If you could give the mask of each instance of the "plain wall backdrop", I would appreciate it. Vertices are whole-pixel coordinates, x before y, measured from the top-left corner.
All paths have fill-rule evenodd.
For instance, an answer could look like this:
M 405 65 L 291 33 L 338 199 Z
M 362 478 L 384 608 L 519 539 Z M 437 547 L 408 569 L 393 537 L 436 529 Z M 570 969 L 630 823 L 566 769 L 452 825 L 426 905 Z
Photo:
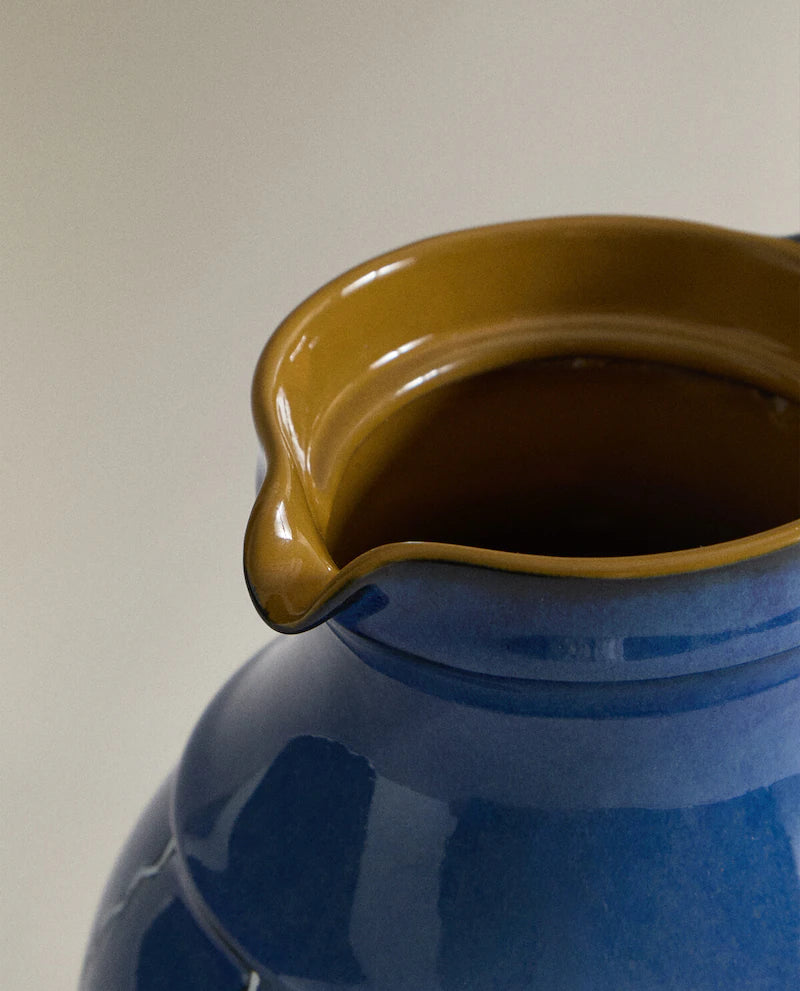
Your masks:
M 249 380 L 262 345 L 284 314 L 323 282 L 374 253 L 444 230 L 524 217 L 582 213 L 642 213 L 700 220 L 769 234 L 800 230 L 800 8 L 795 0 L 458 0 L 274 0 L 101 2 L 97 0 L 5 0 L 0 11 L 0 317 L 1 683 L 0 692 L 0 987 L 18 990 L 74 987 L 92 914 L 111 865 L 143 805 L 177 759 L 188 733 L 215 689 L 269 636 L 249 602 L 241 572 L 241 541 L 253 494 L 256 446 L 249 413 Z

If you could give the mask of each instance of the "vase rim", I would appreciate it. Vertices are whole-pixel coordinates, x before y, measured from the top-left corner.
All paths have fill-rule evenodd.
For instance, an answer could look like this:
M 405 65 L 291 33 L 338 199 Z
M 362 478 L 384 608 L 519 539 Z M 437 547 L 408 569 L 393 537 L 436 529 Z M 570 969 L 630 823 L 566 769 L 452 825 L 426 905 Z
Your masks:
M 800 243 L 677 220 L 628 216 L 568 216 L 472 228 L 428 238 L 381 255 L 345 272 L 314 293 L 284 320 L 263 351 L 253 381 L 253 416 L 267 459 L 267 470 L 248 524 L 244 556 L 246 581 L 256 607 L 272 628 L 293 633 L 321 622 L 359 590 L 377 570 L 401 562 L 448 562 L 485 569 L 560 578 L 640 579 L 715 569 L 800 544 L 800 518 L 732 540 L 666 552 L 602 557 L 553 556 L 431 541 L 393 541 L 371 547 L 345 563 L 335 564 L 324 530 L 338 471 L 368 427 L 415 392 L 431 389 L 455 375 L 473 374 L 525 355 L 548 357 L 590 354 L 647 359 L 729 376 L 778 395 L 800 400 Z M 542 305 L 519 320 L 519 311 L 503 310 L 504 277 L 497 269 L 535 263 L 546 267 L 575 254 L 579 278 L 617 259 L 636 267 L 635 299 L 587 298 L 598 290 L 579 288 L 577 302 L 549 274 Z M 648 267 L 667 260 L 697 275 L 689 309 L 675 308 Z M 430 334 L 410 303 L 411 316 L 403 317 L 404 301 L 427 295 L 437 300 Z M 474 313 L 456 297 L 465 287 L 452 282 L 462 272 L 475 283 L 475 272 L 486 272 L 490 287 L 472 291 Z M 488 348 L 484 312 L 488 304 L 498 307 L 497 325 L 504 325 Z M 631 317 L 648 311 L 648 333 L 633 332 Z M 734 299 L 720 301 L 723 282 Z

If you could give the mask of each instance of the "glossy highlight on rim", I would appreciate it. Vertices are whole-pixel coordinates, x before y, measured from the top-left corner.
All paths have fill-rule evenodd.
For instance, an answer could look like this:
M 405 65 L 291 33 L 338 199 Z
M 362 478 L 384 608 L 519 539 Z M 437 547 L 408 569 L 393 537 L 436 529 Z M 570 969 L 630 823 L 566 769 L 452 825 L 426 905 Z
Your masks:
M 589 579 L 635 579 L 678 574 L 730 565 L 800 543 L 800 519 L 731 541 L 661 553 L 611 557 L 559 557 L 424 541 L 392 542 L 373 547 L 338 568 L 323 535 L 340 464 L 377 419 L 398 408 L 412 394 L 523 358 L 589 354 L 646 358 L 732 377 L 800 401 L 800 245 L 786 239 L 759 236 L 677 221 L 629 217 L 572 217 L 498 225 L 441 235 L 392 251 L 346 272 L 309 297 L 280 326 L 261 355 L 253 385 L 254 419 L 267 457 L 268 471 L 250 518 L 245 541 L 245 569 L 249 590 L 260 613 L 274 628 L 290 633 L 315 625 L 348 600 L 378 570 L 403 561 L 440 561 L 503 571 Z M 630 312 L 603 305 L 594 310 L 582 300 L 561 304 L 561 287 L 546 285 L 548 297 L 540 314 L 533 299 L 527 319 L 510 320 L 492 340 L 482 326 L 459 325 L 462 307 L 448 278 L 460 266 L 485 266 L 493 278 L 493 257 L 518 266 L 581 250 L 591 265 L 612 264 L 619 245 L 671 258 L 688 257 L 684 265 L 707 265 L 713 270 L 696 297 L 697 312 L 663 319 L 664 289 L 647 273 L 638 272 L 637 318 L 650 297 L 654 300 L 645 331 L 633 333 Z M 724 339 L 707 314 L 718 304 L 719 280 L 737 278 L 739 264 L 782 280 L 783 300 L 776 303 L 765 286 L 763 299 L 757 299 L 767 326 L 772 307 L 785 337 L 772 339 L 769 330 L 746 325 L 752 302 L 745 300 L 740 322 L 726 312 Z M 399 338 L 384 328 L 401 324 L 403 301 L 412 286 L 419 292 L 436 293 L 438 339 L 421 323 L 405 328 Z M 355 366 L 352 322 L 375 313 L 378 306 L 386 321 L 359 330 L 372 341 L 384 333 L 387 339 L 353 371 L 360 389 L 347 389 L 349 365 Z M 326 365 L 313 366 L 315 348 L 330 347 L 343 387 L 327 402 L 319 401 L 326 382 Z M 502 298 L 501 277 L 486 291 L 487 305 Z M 367 310 L 346 310 L 370 295 Z M 475 311 L 483 313 L 480 289 L 475 289 Z M 760 284 L 756 274 L 747 288 L 757 296 Z M 797 306 L 792 324 L 792 292 Z M 334 340 L 344 326 L 342 342 Z

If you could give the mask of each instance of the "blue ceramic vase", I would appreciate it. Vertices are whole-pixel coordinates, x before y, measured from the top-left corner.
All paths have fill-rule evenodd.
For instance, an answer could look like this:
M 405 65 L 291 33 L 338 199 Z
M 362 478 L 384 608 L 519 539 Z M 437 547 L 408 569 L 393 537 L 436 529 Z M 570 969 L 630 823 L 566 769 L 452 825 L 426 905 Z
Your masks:
M 246 537 L 245 571 L 256 608 L 283 636 L 245 665 L 210 703 L 176 768 L 139 822 L 108 882 L 87 952 L 80 991 L 797 991 L 800 977 L 800 244 L 672 221 L 572 217 L 461 232 L 400 249 L 344 274 L 303 304 L 273 336 L 256 374 L 253 409 L 268 463 Z

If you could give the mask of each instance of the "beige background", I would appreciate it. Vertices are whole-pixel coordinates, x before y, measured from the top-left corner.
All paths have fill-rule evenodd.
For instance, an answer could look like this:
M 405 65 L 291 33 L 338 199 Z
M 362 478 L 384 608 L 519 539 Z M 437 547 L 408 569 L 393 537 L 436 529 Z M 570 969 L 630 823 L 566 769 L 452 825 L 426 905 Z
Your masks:
M 647 213 L 696 219 L 762 232 L 800 231 L 800 10 L 796 0 L 494 0 L 405 0 L 278 0 L 93 2 L 89 0 L 5 0 L 0 9 L 1 382 L 1 680 L 0 987 L 12 989 L 73 988 L 92 912 L 117 851 L 147 798 L 176 759 L 188 732 L 215 688 L 268 636 L 248 601 L 240 569 L 241 539 L 253 492 L 255 446 L 248 406 L 249 377 L 268 332 L 295 303 L 346 266 L 407 241 L 454 227 L 533 216 L 585 212 Z

